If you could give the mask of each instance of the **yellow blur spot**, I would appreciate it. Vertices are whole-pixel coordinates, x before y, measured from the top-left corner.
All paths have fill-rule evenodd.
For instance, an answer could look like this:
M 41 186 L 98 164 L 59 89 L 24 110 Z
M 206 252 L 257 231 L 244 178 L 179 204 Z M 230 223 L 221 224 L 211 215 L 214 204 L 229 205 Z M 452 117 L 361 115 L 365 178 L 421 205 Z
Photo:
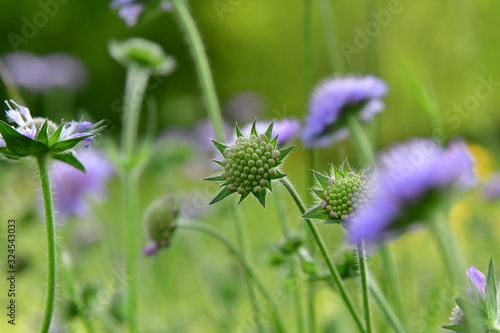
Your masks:
M 493 161 L 491 154 L 484 147 L 477 145 L 473 144 L 469 144 L 468 147 L 472 154 L 475 161 L 475 172 L 481 182 L 490 176 L 494 168 Z

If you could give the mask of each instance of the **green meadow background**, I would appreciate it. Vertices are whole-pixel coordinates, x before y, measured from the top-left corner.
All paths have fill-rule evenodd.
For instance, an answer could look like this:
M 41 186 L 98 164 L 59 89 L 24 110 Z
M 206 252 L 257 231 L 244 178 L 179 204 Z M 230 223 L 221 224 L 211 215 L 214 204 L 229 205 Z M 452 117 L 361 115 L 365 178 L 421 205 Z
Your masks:
M 304 28 L 304 1 L 266 0 L 191 0 L 191 6 L 207 50 L 224 115 L 231 126 L 235 116 L 228 112 L 227 102 L 238 93 L 249 91 L 259 94 L 264 102 L 259 120 L 291 116 L 305 118 L 311 82 L 315 84 L 337 72 L 331 57 L 333 32 L 323 18 L 333 14 L 338 34 L 332 45 L 354 52 L 343 58 L 348 73 L 376 74 L 389 84 L 385 110 L 368 129 L 377 150 L 415 136 L 433 136 L 445 143 L 457 136 L 466 139 L 476 157 L 479 180 L 483 181 L 498 168 L 500 132 L 500 54 L 498 13 L 500 5 L 494 0 L 416 1 L 313 1 L 313 74 L 305 71 Z M 118 144 L 121 115 L 115 104 L 123 94 L 125 69 L 111 58 L 107 50 L 108 41 L 138 36 L 157 41 L 177 62 L 176 70 L 147 92 L 147 100 L 158 108 L 153 120 L 141 119 L 141 134 L 152 124 L 156 134 L 171 126 L 190 127 L 207 117 L 192 60 L 172 12 L 150 17 L 129 29 L 105 1 L 2 1 L 0 5 L 0 55 L 23 50 L 40 55 L 61 51 L 81 58 L 89 73 L 89 85 L 74 94 L 59 89 L 40 96 L 22 90 L 27 105 L 34 115 L 66 120 L 84 116 L 91 120 L 107 119 L 110 127 L 92 148 L 107 151 L 112 143 Z M 251 332 L 252 317 L 240 265 L 225 249 L 211 239 L 189 230 L 178 230 L 171 247 L 153 258 L 141 257 L 139 274 L 140 320 L 144 332 Z M 98 332 L 125 331 L 123 320 L 124 229 L 120 183 L 117 175 L 110 181 L 107 202 L 93 204 L 94 212 L 85 219 L 74 219 L 59 228 L 59 246 L 66 263 L 60 262 L 56 325 L 64 332 L 85 332 L 78 320 L 73 320 L 67 274 L 77 280 L 77 292 L 90 302 Z M 40 198 L 33 160 L 13 165 L 0 160 L 0 309 L 5 309 L 7 285 L 5 279 L 7 219 L 17 220 L 18 295 L 16 328 L 6 324 L 5 310 L 0 310 L 0 332 L 34 332 L 38 328 L 44 303 L 46 270 L 44 231 L 39 213 Z M 405 306 L 399 312 L 411 332 L 440 332 L 439 326 L 447 323 L 457 295 L 443 267 L 443 261 L 429 230 L 423 229 L 404 236 L 391 243 L 399 279 L 398 290 Z M 228 205 L 237 203 L 233 197 L 215 206 L 206 206 L 217 188 L 200 180 L 214 171 L 196 159 L 196 151 L 188 145 L 165 142 L 141 182 L 140 206 L 144 210 L 152 200 L 166 193 L 195 202 L 199 222 L 210 224 L 235 241 Z M 265 210 L 253 199 L 241 204 L 254 264 L 273 296 L 290 332 L 295 330 L 293 297 L 287 282 L 288 270 L 270 265 L 271 245 L 282 240 L 273 194 Z M 476 190 L 460 200 L 451 212 L 451 221 L 467 263 L 485 271 L 491 256 L 500 265 L 498 204 L 485 202 Z M 354 326 L 340 299 L 326 283 L 314 283 L 320 332 L 354 332 Z M 300 141 L 282 168 L 312 206 L 308 191 L 308 161 Z M 352 145 L 348 141 L 317 151 L 316 169 L 323 171 L 347 158 L 357 166 Z M 345 246 L 343 231 L 337 226 L 318 225 L 335 258 Z M 374 275 L 391 296 L 379 256 L 375 253 L 370 262 Z M 296 231 L 304 227 L 299 213 L 289 201 L 288 215 Z M 376 326 L 380 332 L 392 332 L 374 305 Z M 26 35 L 26 25 L 45 12 L 48 19 Z M 307 297 L 308 277 L 303 273 L 297 277 Z M 359 284 L 353 278 L 347 284 L 354 292 Z M 0 85 L 1 99 L 9 99 L 4 86 Z M 431 122 L 425 112 L 440 115 Z

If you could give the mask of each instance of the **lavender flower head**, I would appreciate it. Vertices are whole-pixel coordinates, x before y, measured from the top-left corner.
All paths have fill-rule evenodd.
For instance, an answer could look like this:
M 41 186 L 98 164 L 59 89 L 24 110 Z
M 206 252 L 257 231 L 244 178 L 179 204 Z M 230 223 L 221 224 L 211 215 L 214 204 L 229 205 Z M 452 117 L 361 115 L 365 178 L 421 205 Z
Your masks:
M 146 6 L 143 2 L 134 0 L 113 0 L 109 5 L 110 8 L 118 11 L 118 16 L 123 20 L 127 26 L 132 26 L 136 25 L 139 18 L 142 14 L 146 8 Z M 171 11 L 173 8 L 172 4 L 168 1 L 162 1 L 160 5 L 160 9 L 164 11 Z
M 303 142 L 310 148 L 315 147 L 325 147 L 334 142 L 344 140 L 348 135 L 348 131 L 346 126 L 347 118 L 352 115 L 356 115 L 361 121 L 366 122 L 370 121 L 374 115 L 380 112 L 384 109 L 384 103 L 380 100 L 387 93 L 388 87 L 384 81 L 371 75 L 363 77 L 352 76 L 342 77 L 337 77 L 326 80 L 317 86 L 313 94 L 310 104 L 305 126 L 302 135 Z
M 429 139 L 414 139 L 414 140 L 393 146 L 379 156 L 377 166 L 378 172 L 373 182 L 373 196 L 367 207 L 351 220 L 348 229 L 350 233 L 350 239 L 354 244 L 363 241 L 369 244 L 373 245 L 393 237 L 424 222 L 431 218 L 437 208 L 446 203 L 450 196 L 472 187 L 475 182 L 475 176 L 473 170 L 473 164 L 464 144 L 456 142 L 445 148 L 440 147 L 433 141 Z
M 43 56 L 39 56 L 26 52 L 8 53 L 2 58 L 8 71 L 12 76 L 14 83 L 35 93 L 43 93 L 51 89 L 60 88 L 71 90 L 77 90 L 83 88 L 89 80 L 85 66 L 79 59 L 64 53 L 56 53 Z
M 483 299 L 486 297 L 486 279 L 483 273 L 478 270 L 473 266 L 470 266 L 468 270 L 467 268 L 466 274 L 471 284 L 479 293 Z
M 292 141 L 299 133 L 301 125 L 298 119 L 294 118 L 282 118 L 274 121 L 274 126 L 272 130 L 272 136 L 278 136 L 278 145 L 282 146 Z M 258 132 L 264 132 L 268 128 L 272 121 L 257 121 L 255 125 Z M 250 135 L 252 125 L 251 123 L 244 126 L 241 131 L 243 135 L 248 136 Z M 233 143 L 236 139 L 236 134 L 233 138 Z
M 482 189 L 482 193 L 486 200 L 494 200 L 500 198 L 500 173 L 497 173 L 487 180 L 485 184 L 483 185 Z
M 113 173 L 113 169 L 109 161 L 99 153 L 91 150 L 83 150 L 77 156 L 86 169 L 85 173 L 65 163 L 58 161 L 53 162 L 50 170 L 55 201 L 55 207 L 58 214 L 59 223 L 63 223 L 68 217 L 82 217 L 88 215 L 91 211 L 89 203 L 89 199 L 93 199 L 101 202 L 105 200 L 106 196 L 106 184 Z

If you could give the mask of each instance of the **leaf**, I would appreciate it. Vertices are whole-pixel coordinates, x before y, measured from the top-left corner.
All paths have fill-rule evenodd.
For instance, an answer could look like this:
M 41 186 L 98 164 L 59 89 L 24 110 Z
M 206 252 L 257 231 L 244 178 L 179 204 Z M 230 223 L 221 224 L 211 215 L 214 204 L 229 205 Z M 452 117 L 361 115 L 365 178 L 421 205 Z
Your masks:
M 329 177 L 326 176 L 314 170 L 312 170 L 313 173 L 315 177 L 316 178 L 323 189 L 324 190 L 326 190 L 328 185 Z
M 310 210 L 301 216 L 303 218 L 317 219 L 324 220 L 328 217 L 328 211 L 327 211 L 323 208 L 320 206 L 318 206 Z
M 217 160 L 213 160 L 211 161 L 217 164 L 222 167 L 223 167 L 222 162 Z
M 83 172 L 87 172 L 86 171 L 84 167 L 80 162 L 79 160 L 74 157 L 72 153 L 64 153 L 62 154 L 53 154 L 52 157 L 53 158 L 60 161 L 68 164 L 74 167 Z
M 241 137 L 243 137 L 243 135 L 240 130 L 238 124 L 239 123 L 235 123 L 235 131 L 238 138 Z
M 323 197 L 324 190 L 322 189 L 314 189 L 312 190 L 321 200 L 325 199 Z
M 269 180 L 265 186 L 267 188 L 272 192 L 273 191 L 272 186 L 272 182 Z
M 48 151 L 48 146 L 42 143 L 35 140 L 29 138 L 18 132 L 13 128 L 5 122 L 0 120 L 0 132 L 6 144 L 7 149 L 14 155 L 20 156 L 35 155 L 44 153 Z
M 285 177 L 286 177 L 287 174 L 283 174 L 278 170 L 276 170 L 276 174 L 273 178 L 272 176 L 272 179 L 279 179 Z
M 337 218 L 338 219 L 333 219 L 328 216 L 328 218 L 324 221 L 326 225 L 327 224 L 340 224 L 341 222 L 341 220 Z
M 294 146 L 290 146 L 290 147 L 283 149 L 279 150 L 280 154 L 280 161 L 284 160 L 287 155 L 296 147 Z
M 249 192 L 245 192 L 245 193 L 241 195 L 239 202 L 238 200 L 238 205 L 251 193 Z
M 255 119 L 252 125 L 251 132 L 250 134 L 253 135 L 258 136 L 256 129 L 256 121 Z
M 56 153 L 64 152 L 65 151 L 74 148 L 78 143 L 87 138 L 92 137 L 92 135 L 85 135 L 83 136 L 57 142 L 50 146 L 50 151 Z
M 222 200 L 228 196 L 234 193 L 237 193 L 230 191 L 226 186 L 222 191 L 217 194 L 216 197 L 208 204 L 210 205 L 214 204 Z
M 220 176 L 216 176 L 205 178 L 201 179 L 203 180 L 208 181 L 223 181 L 225 180 L 222 176 L 218 175 Z
M 256 193 L 252 192 L 253 195 L 257 198 L 261 205 L 265 208 L 265 199 L 267 191 L 265 188 L 261 191 L 262 192 Z
M 444 325 L 446 326 L 441 326 L 442 328 L 453 331 L 458 332 L 467 332 L 466 327 L 466 325 Z
M 270 139 L 271 137 L 272 139 L 272 133 L 274 125 L 274 121 L 272 121 L 269 125 L 265 133 L 266 137 Z
M 223 157 L 226 157 L 224 153 L 224 151 L 229 147 L 225 145 L 214 140 L 212 140 L 213 143 L 216 147 Z
M 46 145 L 48 145 L 49 142 L 48 137 L 48 120 L 46 120 L 42 126 L 39 133 L 38 134 L 37 141 L 38 141 Z
M 343 172 L 338 168 L 334 166 L 333 169 L 334 175 L 336 179 L 338 177 L 343 178 L 345 176 Z
M 60 125 L 52 136 L 50 137 L 48 145 L 51 146 L 58 141 L 62 132 L 63 128 L 65 124 L 61 124 L 63 125 Z
M 343 162 L 342 167 L 342 171 L 344 175 L 347 175 L 350 171 L 351 173 L 352 168 L 348 162 L 347 159 Z
M 486 308 L 488 319 L 492 323 L 496 321 L 498 311 L 497 288 L 496 286 L 495 275 L 493 259 L 490 259 L 488 271 L 487 275 L 486 288 Z

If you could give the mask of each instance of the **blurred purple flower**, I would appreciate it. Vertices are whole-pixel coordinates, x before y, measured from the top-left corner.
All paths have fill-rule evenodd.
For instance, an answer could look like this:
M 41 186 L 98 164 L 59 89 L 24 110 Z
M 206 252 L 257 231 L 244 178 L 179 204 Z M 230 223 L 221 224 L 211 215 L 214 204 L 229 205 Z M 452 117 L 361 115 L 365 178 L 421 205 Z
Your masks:
M 99 153 L 91 150 L 80 151 L 77 157 L 86 169 L 85 173 L 65 163 L 54 161 L 51 166 L 51 176 L 55 200 L 55 207 L 58 214 L 59 221 L 64 222 L 69 216 L 82 217 L 90 212 L 88 201 L 89 197 L 92 197 L 99 201 L 103 201 L 106 196 L 106 192 L 105 187 L 108 180 L 113 173 L 113 169 L 109 161 Z
M 362 122 L 369 122 L 375 114 L 381 112 L 384 108 L 384 104 L 380 99 L 387 93 L 388 87 L 384 81 L 371 75 L 360 77 L 351 75 L 344 77 L 336 77 L 332 79 L 325 80 L 316 87 L 311 100 L 305 126 L 302 135 L 302 140 L 309 148 L 316 147 L 325 147 L 336 141 L 340 141 L 344 139 L 348 136 L 348 131 L 346 127 L 346 118 L 351 113 L 355 112 Z
M 468 278 L 471 283 L 477 290 L 482 297 L 484 299 L 486 295 L 486 279 L 483 273 L 478 270 L 473 266 L 470 266 L 468 270 L 467 268 L 466 274 Z
M 274 120 L 274 124 L 272 134 L 273 137 L 278 135 L 278 145 L 284 145 L 292 140 L 298 136 L 301 126 L 299 120 L 295 118 L 284 118 L 280 119 Z M 256 129 L 258 133 L 264 133 L 270 125 L 271 121 L 256 121 Z M 249 136 L 251 131 L 252 123 L 250 123 L 241 128 L 241 131 L 244 136 Z M 231 142 L 234 142 L 236 139 L 236 135 L 234 134 Z
M 138 19 L 145 10 L 146 6 L 143 1 L 133 0 L 114 0 L 110 2 L 109 7 L 114 10 L 118 10 L 118 16 L 125 21 L 127 26 L 133 26 L 137 24 Z M 168 1 L 161 1 L 160 8 L 164 11 L 172 11 L 174 6 Z
M 244 91 L 246 92 L 241 92 L 234 95 L 229 99 L 225 105 L 225 110 L 231 119 L 237 122 L 247 123 L 251 122 L 255 119 L 260 117 L 265 107 L 265 103 L 262 97 L 258 93 L 251 91 Z
M 156 255 L 159 249 L 157 243 L 153 241 L 149 241 L 143 249 L 143 254 L 146 256 L 151 256 Z
M 60 88 L 72 90 L 77 90 L 85 86 L 87 82 L 87 72 L 85 67 L 79 59 L 64 53 L 56 53 L 43 56 L 38 56 L 26 52 L 8 53 L 3 57 L 3 61 L 7 69 L 12 75 L 14 82 L 18 85 L 35 93 L 43 93 L 54 88 Z
M 473 170 L 473 163 L 465 145 L 459 142 L 452 143 L 448 148 L 442 148 L 430 139 L 414 139 L 414 140 L 393 146 L 379 156 L 377 163 L 378 172 L 373 182 L 374 195 L 366 208 L 361 210 L 350 222 L 348 226 L 351 242 L 356 243 L 363 241 L 373 245 L 393 237 L 424 222 L 430 218 L 436 209 L 448 200 L 450 195 L 469 188 L 475 184 L 475 176 Z
M 497 173 L 488 179 L 485 183 L 482 188 L 482 193 L 484 197 L 488 200 L 494 200 L 500 198 L 500 173 Z

